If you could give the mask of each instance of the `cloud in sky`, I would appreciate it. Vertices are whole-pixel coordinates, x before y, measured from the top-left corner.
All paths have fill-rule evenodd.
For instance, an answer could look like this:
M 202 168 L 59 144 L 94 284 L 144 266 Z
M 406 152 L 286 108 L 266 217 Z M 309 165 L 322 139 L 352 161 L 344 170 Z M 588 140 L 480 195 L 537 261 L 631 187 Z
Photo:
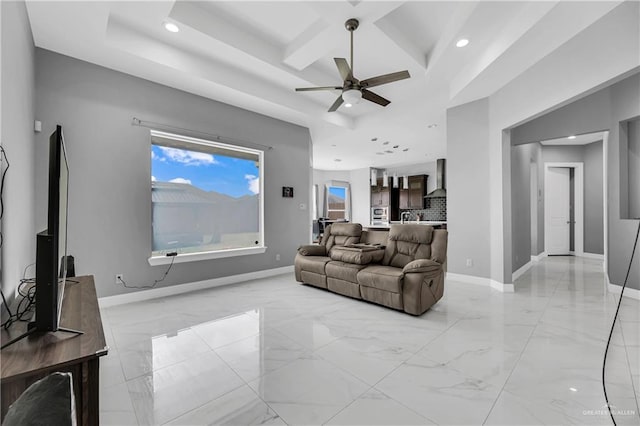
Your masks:
M 166 158 L 165 157 L 161 157 L 158 155 L 152 150 L 151 153 L 151 159 L 154 160 L 164 162 L 166 162 Z
M 260 190 L 259 179 L 259 177 L 250 174 L 246 174 L 245 177 L 248 183 L 248 190 L 254 194 L 258 194 Z
M 152 174 L 151 179 L 152 182 L 156 181 L 155 175 L 154 177 Z
M 184 184 L 188 184 L 190 185 L 192 184 L 191 180 L 179 177 L 177 178 L 172 179 L 168 182 Z
M 210 154 L 168 147 L 159 146 L 166 158 L 172 161 L 180 163 L 189 166 L 196 166 L 205 165 L 218 164 L 217 160 Z

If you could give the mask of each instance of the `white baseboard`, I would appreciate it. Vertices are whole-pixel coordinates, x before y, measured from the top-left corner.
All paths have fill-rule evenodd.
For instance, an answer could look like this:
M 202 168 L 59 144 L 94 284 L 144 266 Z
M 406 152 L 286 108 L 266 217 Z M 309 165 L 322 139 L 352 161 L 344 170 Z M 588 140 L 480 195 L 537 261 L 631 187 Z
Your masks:
M 604 260 L 604 256 L 603 254 L 599 254 L 583 252 L 584 253 L 577 255 L 580 257 L 589 258 L 591 259 Z
M 514 284 L 509 284 L 501 283 L 495 280 L 489 278 L 479 277 L 468 275 L 446 272 L 446 278 L 467 283 L 478 285 L 488 286 L 501 292 L 514 292 Z
M 626 287 L 624 291 L 623 297 L 626 297 L 637 300 L 640 300 L 640 290 Z M 622 286 L 614 284 L 608 282 L 607 288 L 610 293 L 620 294 L 622 290 Z
M 517 270 L 512 273 L 512 281 L 516 280 L 532 267 L 532 261 L 529 261 L 524 265 Z
M 217 278 L 185 284 L 163 287 L 141 291 L 99 298 L 98 301 L 100 308 L 104 308 L 119 305 L 169 296 L 210 288 L 232 284 L 294 272 L 294 265 L 283 267 L 253 272 Z
M 541 252 L 540 254 L 536 255 L 532 255 L 531 258 L 532 261 L 537 262 L 541 261 L 544 257 L 547 257 L 547 253 L 545 252 Z

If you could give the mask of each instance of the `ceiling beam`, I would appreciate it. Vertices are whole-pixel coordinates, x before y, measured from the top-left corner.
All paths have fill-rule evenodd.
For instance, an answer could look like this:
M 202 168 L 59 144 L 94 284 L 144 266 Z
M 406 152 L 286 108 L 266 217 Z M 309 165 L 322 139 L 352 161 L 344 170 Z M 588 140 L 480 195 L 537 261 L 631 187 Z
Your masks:
M 311 69 L 296 71 L 282 63 L 283 52 L 281 48 L 271 44 L 263 38 L 252 33 L 240 25 L 231 24 L 235 21 L 229 17 L 221 10 L 217 13 L 213 13 L 193 2 L 176 2 L 169 16 L 173 19 L 209 37 L 211 41 L 223 45 L 230 50 L 230 54 L 243 56 L 248 59 L 261 61 L 273 71 L 280 73 L 287 78 L 295 77 L 300 80 L 295 84 L 304 85 L 324 85 L 329 77 L 325 73 Z
M 211 85 L 220 86 L 235 93 L 233 105 L 262 113 L 268 112 L 269 116 L 308 125 L 319 117 L 324 117 L 325 107 L 296 94 L 283 89 L 244 71 L 221 62 L 199 56 L 182 48 L 170 45 L 139 32 L 128 25 L 112 17 L 108 23 L 104 40 L 112 47 L 135 56 L 172 69 L 182 73 L 190 79 L 200 79 Z M 339 113 L 335 113 L 327 122 L 346 128 L 354 128 L 353 120 Z
M 490 95 L 511 81 L 619 5 L 622 1 L 609 1 L 607 2 L 589 2 L 578 5 L 571 2 L 533 2 L 526 5 L 518 16 L 495 39 L 484 55 L 478 56 L 475 62 L 471 63 L 450 81 L 450 95 L 452 104 L 459 104 Z M 576 7 L 580 7 L 580 14 L 576 14 Z
M 442 34 L 441 34 L 432 50 L 427 54 L 427 69 L 424 77 L 428 80 L 433 76 L 437 75 L 437 71 L 441 62 L 441 60 L 450 49 L 454 41 L 478 6 L 480 2 L 460 2 L 451 17 L 448 24 Z
M 361 24 L 372 24 L 401 6 L 404 2 L 364 2 L 356 3 L 346 2 L 313 2 L 308 5 L 316 12 L 320 18 L 286 47 L 283 62 L 297 70 L 302 70 L 330 54 L 336 47 L 348 43 L 349 37 L 344 25 L 347 19 L 354 18 L 358 19 Z

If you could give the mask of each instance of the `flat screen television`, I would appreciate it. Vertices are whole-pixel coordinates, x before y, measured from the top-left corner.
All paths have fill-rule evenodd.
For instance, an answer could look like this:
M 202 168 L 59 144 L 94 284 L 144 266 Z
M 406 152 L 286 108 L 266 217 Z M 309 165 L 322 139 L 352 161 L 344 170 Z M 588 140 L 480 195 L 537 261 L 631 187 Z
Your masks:
M 21 335 L 2 345 L 4 348 L 35 332 L 48 332 L 63 331 L 81 334 L 83 332 L 60 327 L 60 316 L 67 274 L 67 235 L 69 171 L 63 135 L 62 126 L 57 125 L 49 140 L 47 225 L 47 229 L 37 234 L 36 241 L 35 316 L 35 320 L 29 323 L 27 331 Z
M 47 229 L 37 234 L 36 255 L 36 297 L 35 330 L 40 331 L 50 331 L 54 332 L 58 330 L 62 303 L 67 273 L 66 251 L 67 239 L 67 222 L 69 171 L 64 142 L 62 127 L 57 125 L 49 140 L 48 195 L 47 222 Z

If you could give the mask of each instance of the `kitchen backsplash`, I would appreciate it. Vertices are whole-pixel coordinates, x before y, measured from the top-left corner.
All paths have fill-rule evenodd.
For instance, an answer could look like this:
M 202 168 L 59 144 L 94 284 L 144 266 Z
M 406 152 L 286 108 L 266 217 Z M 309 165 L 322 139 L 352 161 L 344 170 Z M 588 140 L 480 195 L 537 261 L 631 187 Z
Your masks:
M 425 200 L 425 204 L 427 208 L 419 210 L 401 210 L 401 212 L 408 211 L 411 213 L 409 218 L 406 219 L 413 221 L 417 219 L 417 214 L 420 214 L 421 220 L 426 221 L 446 221 L 446 197 L 439 197 L 435 198 L 429 198 Z

